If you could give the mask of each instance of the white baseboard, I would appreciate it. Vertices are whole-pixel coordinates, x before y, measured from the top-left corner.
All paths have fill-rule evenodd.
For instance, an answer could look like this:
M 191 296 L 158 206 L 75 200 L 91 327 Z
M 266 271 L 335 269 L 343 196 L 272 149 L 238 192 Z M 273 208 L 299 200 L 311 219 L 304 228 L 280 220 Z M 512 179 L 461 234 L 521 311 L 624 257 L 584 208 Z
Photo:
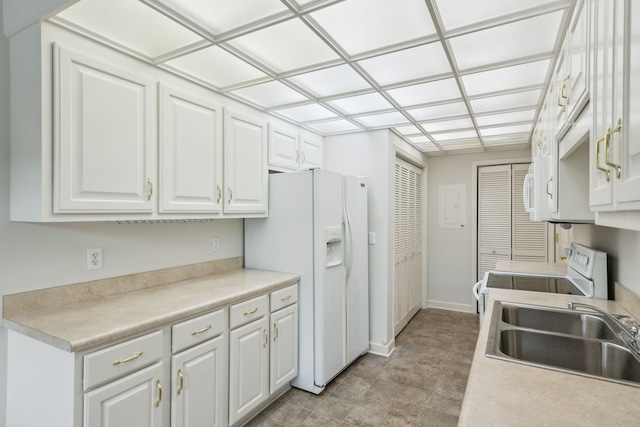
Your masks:
M 435 308 L 461 312 L 470 313 L 476 313 L 476 307 L 472 307 L 472 305 L 466 304 L 462 304 L 452 303 L 440 301 L 428 300 L 428 308 Z
M 369 349 L 368 353 L 387 357 L 391 356 L 395 349 L 395 340 L 393 340 L 387 344 L 372 342 L 369 343 Z

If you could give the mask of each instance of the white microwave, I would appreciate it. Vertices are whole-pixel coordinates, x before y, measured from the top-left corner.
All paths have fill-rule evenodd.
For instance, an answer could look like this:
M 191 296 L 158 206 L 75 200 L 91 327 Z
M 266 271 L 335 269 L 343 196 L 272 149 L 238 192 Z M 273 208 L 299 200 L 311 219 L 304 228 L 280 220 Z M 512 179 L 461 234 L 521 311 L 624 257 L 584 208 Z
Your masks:
M 523 198 L 525 210 L 529 215 L 530 221 L 545 221 L 551 219 L 551 212 L 548 208 L 547 186 L 549 185 L 549 181 L 545 178 L 549 177 L 550 157 L 547 156 L 543 157 L 534 158 L 525 177 L 523 187 Z

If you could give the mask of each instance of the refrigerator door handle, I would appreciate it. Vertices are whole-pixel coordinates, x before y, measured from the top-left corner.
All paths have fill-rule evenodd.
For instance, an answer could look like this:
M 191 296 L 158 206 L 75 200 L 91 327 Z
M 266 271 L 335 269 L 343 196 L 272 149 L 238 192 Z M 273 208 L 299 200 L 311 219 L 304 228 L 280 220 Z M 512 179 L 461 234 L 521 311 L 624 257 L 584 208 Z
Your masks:
M 346 231 L 345 236 L 345 252 L 347 257 L 346 262 L 346 273 L 345 284 L 348 284 L 352 268 L 353 260 L 353 252 L 354 248 L 353 244 L 351 223 L 349 215 L 345 207 L 344 211 L 345 227 Z

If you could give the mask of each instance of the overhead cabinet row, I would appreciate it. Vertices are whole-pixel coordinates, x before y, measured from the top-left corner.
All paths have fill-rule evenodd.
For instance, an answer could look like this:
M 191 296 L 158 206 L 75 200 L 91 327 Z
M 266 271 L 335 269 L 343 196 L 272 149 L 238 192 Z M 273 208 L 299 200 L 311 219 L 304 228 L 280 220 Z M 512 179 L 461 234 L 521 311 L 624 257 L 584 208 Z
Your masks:
M 229 217 L 259 217 L 268 215 L 268 169 L 286 171 L 322 166 L 322 138 L 284 127 L 278 128 L 248 108 L 227 107 L 225 98 L 209 90 L 88 40 L 81 40 L 74 35 L 45 23 L 41 23 L 12 37 L 12 139 L 11 219 L 19 221 L 64 221 L 194 219 Z M 294 166 L 280 164 L 274 152 L 297 159 Z

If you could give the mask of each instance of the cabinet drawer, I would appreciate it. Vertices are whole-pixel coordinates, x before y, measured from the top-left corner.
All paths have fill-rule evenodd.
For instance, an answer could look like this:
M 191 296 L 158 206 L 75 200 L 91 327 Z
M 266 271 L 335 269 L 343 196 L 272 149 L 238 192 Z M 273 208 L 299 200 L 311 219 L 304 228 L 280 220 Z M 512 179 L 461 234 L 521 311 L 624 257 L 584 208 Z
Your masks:
M 278 290 L 272 292 L 270 296 L 270 311 L 273 312 L 278 310 L 282 308 L 297 302 L 298 298 L 298 285 L 296 284 L 291 286 Z
M 97 385 L 114 379 L 137 370 L 153 362 L 162 358 L 163 336 L 161 330 L 153 333 L 124 342 L 84 356 L 84 390 Z
M 268 303 L 267 296 L 265 295 L 230 306 L 230 329 L 237 327 L 252 321 L 261 317 L 268 313 Z
M 225 325 L 225 310 L 222 309 L 172 326 L 172 352 L 175 353 L 199 343 L 203 342 L 220 334 L 224 331 Z

